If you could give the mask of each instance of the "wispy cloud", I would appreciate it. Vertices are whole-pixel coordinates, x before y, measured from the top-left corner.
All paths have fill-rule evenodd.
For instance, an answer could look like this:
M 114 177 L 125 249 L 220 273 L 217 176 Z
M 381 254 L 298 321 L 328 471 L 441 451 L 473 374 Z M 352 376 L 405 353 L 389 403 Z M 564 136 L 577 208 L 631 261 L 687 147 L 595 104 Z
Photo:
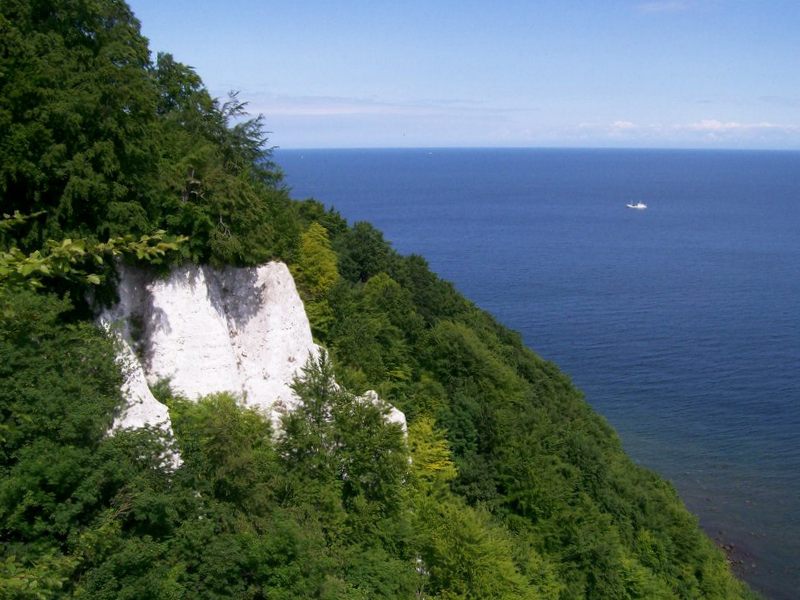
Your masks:
M 495 114 L 536 111 L 536 108 L 522 108 L 490 106 L 481 102 L 448 98 L 410 101 L 388 101 L 372 98 L 324 96 L 300 96 L 261 94 L 256 94 L 248 108 L 251 113 L 263 113 L 268 116 L 311 117 L 381 116 L 392 117 L 423 117 L 466 114 Z
M 242 93 L 251 99 L 248 110 L 252 114 L 263 114 L 270 129 L 275 132 L 271 139 L 278 145 L 285 147 L 340 147 L 346 138 L 345 145 L 357 147 L 443 145 L 482 145 L 498 143 L 524 143 L 521 132 L 532 120 L 532 115 L 541 109 L 534 107 L 498 105 L 488 101 L 451 98 L 391 98 L 296 95 L 246 91 Z M 507 130 L 510 142 L 504 139 Z
M 275 137 L 276 143 L 286 147 L 336 146 L 346 134 L 350 145 L 565 145 L 653 147 L 800 147 L 800 122 L 749 121 L 707 117 L 691 121 L 648 121 L 620 116 L 615 119 L 591 121 L 575 124 L 547 121 L 540 109 L 502 106 L 482 101 L 469 101 L 456 98 L 406 99 L 388 99 L 368 97 L 310 96 L 262 93 L 246 94 L 251 98 L 250 113 L 264 113 L 271 130 L 281 133 Z
M 320 96 L 263 96 L 254 100 L 250 107 L 255 112 L 265 113 L 269 116 L 283 116 L 314 117 L 360 115 L 392 115 L 423 116 L 429 112 L 429 107 L 418 105 L 386 102 L 365 98 L 330 97 Z
M 789 140 L 796 144 L 800 142 L 800 125 L 776 123 L 766 121 L 754 122 L 727 121 L 719 119 L 704 119 L 686 123 L 637 123 L 627 120 L 618 120 L 608 123 L 580 123 L 574 131 L 577 136 L 584 139 L 607 140 L 614 143 L 625 143 L 659 145 L 665 144 L 716 145 L 721 144 L 737 146 L 757 145 L 768 140 Z
M 800 97 L 772 96 L 762 96 L 758 99 L 765 103 L 785 107 L 800 107 Z
M 722 6 L 721 0 L 644 0 L 633 4 L 633 9 L 640 13 L 654 15 L 675 15 L 685 13 L 706 13 L 720 9 Z
M 654 1 L 645 2 L 637 4 L 636 7 L 639 11 L 647 13 L 658 13 L 679 12 L 687 10 L 691 7 L 690 2 L 679 0 L 652 0 Z
M 609 133 L 617 133 L 621 132 L 636 133 L 664 134 L 672 132 L 707 132 L 714 133 L 737 132 L 780 131 L 789 133 L 800 132 L 800 126 L 796 125 L 774 123 L 766 121 L 756 122 L 725 121 L 717 119 L 703 119 L 698 121 L 687 123 L 675 123 L 671 124 L 655 123 L 638 124 L 627 120 L 617 120 L 607 124 L 589 123 L 582 123 L 578 125 L 579 129 L 602 131 Z
M 768 122 L 746 123 L 731 121 L 722 121 L 715 119 L 705 119 L 700 121 L 676 127 L 683 130 L 715 133 L 757 131 L 774 130 L 794 132 L 798 130 L 798 126 L 776 124 Z

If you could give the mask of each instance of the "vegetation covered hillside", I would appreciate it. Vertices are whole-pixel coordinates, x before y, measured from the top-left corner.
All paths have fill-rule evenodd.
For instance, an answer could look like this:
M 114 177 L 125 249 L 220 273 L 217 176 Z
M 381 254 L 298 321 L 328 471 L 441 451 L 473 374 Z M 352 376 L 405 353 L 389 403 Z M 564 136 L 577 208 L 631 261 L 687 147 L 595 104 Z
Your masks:
M 565 375 L 523 346 L 522 341 L 439 279 L 420 256 L 399 256 L 369 223 L 351 224 L 313 200 L 292 201 L 270 156 L 260 119 L 247 120 L 236 96 L 223 103 L 213 100 L 194 71 L 165 54 L 152 58 L 132 12 L 122 0 L 4 0 L 0 5 L 0 205 L 5 216 L 0 228 L 0 598 L 475 599 L 750 598 L 669 484 L 627 459 L 613 430 L 590 409 Z M 284 419 L 281 432 L 272 431 L 268 420 L 223 393 L 195 403 L 173 396 L 166 381 L 153 390 L 170 408 L 176 439 L 146 429 L 106 435 L 121 401 L 113 341 L 93 325 L 87 297 L 106 302 L 114 293 L 113 257 L 163 269 L 181 261 L 250 265 L 276 258 L 289 262 L 319 341 L 329 350 L 295 382 L 302 407 Z M 357 395 L 370 387 L 407 413 L 408 436 Z M 178 447 L 184 464 L 170 470 L 168 449 Z

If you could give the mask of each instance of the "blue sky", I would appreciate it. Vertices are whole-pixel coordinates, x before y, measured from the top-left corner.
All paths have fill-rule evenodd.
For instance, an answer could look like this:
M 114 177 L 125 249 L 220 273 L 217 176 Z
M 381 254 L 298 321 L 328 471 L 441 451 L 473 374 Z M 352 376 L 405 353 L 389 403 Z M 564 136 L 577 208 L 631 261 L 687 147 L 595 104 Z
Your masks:
M 253 0 L 129 0 L 154 51 L 169 51 L 179 60 L 195 67 L 215 96 L 237 89 L 253 111 L 264 113 L 272 143 L 284 148 L 361 147 L 530 146 L 800 149 L 800 0 L 485 1 L 407 0 L 393 2 L 378 0 L 289 1 Z

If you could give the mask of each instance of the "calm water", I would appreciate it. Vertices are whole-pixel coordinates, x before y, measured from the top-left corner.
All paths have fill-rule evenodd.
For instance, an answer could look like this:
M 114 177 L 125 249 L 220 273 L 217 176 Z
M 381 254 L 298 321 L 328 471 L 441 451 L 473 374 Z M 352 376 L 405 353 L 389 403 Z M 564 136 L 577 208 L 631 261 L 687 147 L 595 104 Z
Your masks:
M 671 479 L 712 538 L 735 545 L 742 575 L 770 598 L 796 598 L 800 587 L 800 254 L 800 153 L 582 150 L 447 150 L 354 150 L 280 151 L 276 154 L 296 198 L 313 197 L 336 208 L 350 221 L 367 220 L 378 226 L 401 253 L 422 253 L 441 276 L 454 282 L 463 293 L 522 335 L 529 346 L 561 367 L 585 393 L 588 401 L 616 427 L 633 459 Z M 641 200 L 650 205 L 644 212 L 627 209 L 624 204 Z

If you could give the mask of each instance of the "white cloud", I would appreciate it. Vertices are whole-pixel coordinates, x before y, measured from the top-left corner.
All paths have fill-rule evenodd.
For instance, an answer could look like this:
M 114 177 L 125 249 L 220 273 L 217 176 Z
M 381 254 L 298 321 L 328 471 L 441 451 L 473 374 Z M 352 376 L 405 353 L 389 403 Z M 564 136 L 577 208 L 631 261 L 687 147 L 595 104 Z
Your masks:
M 464 115 L 495 115 L 535 111 L 535 108 L 517 108 L 490 106 L 479 102 L 456 99 L 423 99 L 411 101 L 401 100 L 386 101 L 373 98 L 342 97 L 330 96 L 299 96 L 263 93 L 250 95 L 252 100 L 248 107 L 250 113 L 264 113 L 268 118 L 273 116 L 300 117 L 346 117 L 350 116 L 425 117 Z
M 268 116 L 285 116 L 310 117 L 376 115 L 392 115 L 423 116 L 430 113 L 430 108 L 419 105 L 383 102 L 371 99 L 335 97 L 307 96 L 265 96 L 256 99 L 250 107 L 253 112 L 262 112 Z
M 569 131 L 563 131 L 565 136 L 577 140 L 587 140 L 594 144 L 605 141 L 613 145 L 622 145 L 662 147 L 680 146 L 697 147 L 783 147 L 788 145 L 795 148 L 800 142 L 800 125 L 775 123 L 766 121 L 754 122 L 731 121 L 709 118 L 693 122 L 677 123 L 637 123 L 629 120 L 621 119 L 609 123 L 589 122 L 579 123 Z
M 494 145 L 525 144 L 524 132 L 530 124 L 530 114 L 538 112 L 536 107 L 497 106 L 487 102 L 448 98 L 421 98 L 417 99 L 361 97 L 311 96 L 271 93 L 253 93 L 246 90 L 242 94 L 252 99 L 247 108 L 250 114 L 264 114 L 268 128 L 272 131 L 271 142 L 284 147 L 355 147 L 392 146 L 403 147 L 447 145 L 456 146 Z
M 743 125 L 737 122 L 724 122 L 714 119 L 705 119 L 698 122 L 675 127 L 681 129 L 685 129 L 693 131 L 718 132 L 728 131 L 742 129 Z
M 308 96 L 268 93 L 245 93 L 253 99 L 248 108 L 251 114 L 263 113 L 271 130 L 277 132 L 276 143 L 290 147 L 339 146 L 347 139 L 347 145 L 407 146 L 412 145 L 555 145 L 655 147 L 800 147 L 800 123 L 786 124 L 769 121 L 752 121 L 705 118 L 694 121 L 672 122 L 642 121 L 621 115 L 615 120 L 589 121 L 573 124 L 547 121 L 538 109 L 493 106 L 489 103 L 440 98 L 426 99 L 391 99 L 324 96 Z
M 778 124 L 766 121 L 749 123 L 734 121 L 724 121 L 717 119 L 704 119 L 689 123 L 665 124 L 658 123 L 638 124 L 628 120 L 617 120 L 607 125 L 587 123 L 580 123 L 577 128 L 587 130 L 604 131 L 611 134 L 624 133 L 640 135 L 646 134 L 651 135 L 667 135 L 682 132 L 717 133 L 721 134 L 735 132 L 743 133 L 764 131 L 787 132 L 785 133 L 800 132 L 800 127 L 793 125 Z
M 716 133 L 720 133 L 736 131 L 780 130 L 789 131 L 797 131 L 797 126 L 775 124 L 770 122 L 744 123 L 732 121 L 725 122 L 715 119 L 704 119 L 704 120 L 686 125 L 680 125 L 675 128 L 693 131 Z

